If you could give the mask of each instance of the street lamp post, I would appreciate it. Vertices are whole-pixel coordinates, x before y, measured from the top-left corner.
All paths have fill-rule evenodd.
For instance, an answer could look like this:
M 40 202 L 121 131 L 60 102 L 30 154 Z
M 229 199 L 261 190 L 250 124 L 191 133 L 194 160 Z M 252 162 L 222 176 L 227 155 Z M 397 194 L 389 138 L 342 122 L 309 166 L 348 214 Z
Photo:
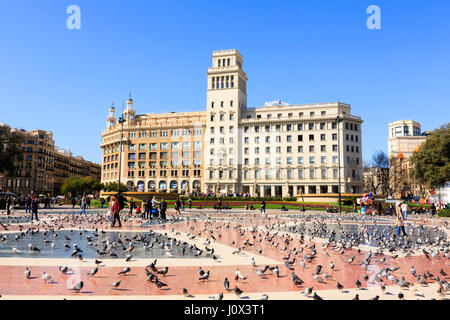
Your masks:
M 340 136 L 339 123 L 343 121 L 343 119 L 341 116 L 337 116 L 336 119 L 337 123 L 338 145 L 338 195 L 339 213 L 343 212 L 342 211 L 341 204 L 341 166 L 340 145 Z
M 119 117 L 118 121 L 121 125 L 121 134 L 120 138 L 119 157 L 119 165 L 118 172 L 119 170 L 118 177 L 118 195 L 120 198 L 120 188 L 121 170 L 121 166 L 122 148 L 123 128 L 123 124 L 125 120 L 124 121 L 123 115 Z

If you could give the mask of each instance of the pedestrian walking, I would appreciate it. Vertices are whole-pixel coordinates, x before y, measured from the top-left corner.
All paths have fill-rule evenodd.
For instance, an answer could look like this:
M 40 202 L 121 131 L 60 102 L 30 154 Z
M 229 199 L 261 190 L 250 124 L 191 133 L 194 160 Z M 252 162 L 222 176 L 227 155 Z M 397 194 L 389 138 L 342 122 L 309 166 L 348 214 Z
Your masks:
M 185 211 L 185 202 L 184 197 L 181 201 L 181 210 L 184 211 Z
M 102 208 L 103 208 L 105 203 L 105 199 L 104 198 L 100 198 L 101 209 Z
M 398 203 L 396 207 L 397 225 L 397 235 L 400 236 L 400 231 L 402 231 L 403 236 L 407 236 L 405 229 L 405 221 L 404 217 L 402 213 L 401 207 L 401 203 Z
M 119 200 L 116 196 L 112 196 L 113 203 L 111 213 L 113 221 L 112 222 L 111 227 L 115 227 L 115 222 L 118 221 L 119 227 L 121 227 L 120 214 L 120 207 Z
M 217 212 L 221 211 L 219 212 L 221 212 L 222 206 L 222 201 L 220 198 L 217 202 Z
M 266 203 L 264 199 L 261 201 L 261 213 L 265 213 L 266 211 Z
M 71 204 L 72 202 L 73 210 L 76 204 L 76 200 L 75 197 L 72 197 Z
M 89 208 L 90 210 L 91 206 L 90 207 L 91 203 L 91 199 L 88 195 L 88 197 L 86 197 L 86 204 L 87 208 Z
M 190 197 L 188 200 L 189 209 L 192 209 L 192 200 Z
M 163 198 L 160 204 L 160 216 L 161 220 L 166 220 L 166 216 L 167 204 Z
M 80 213 L 80 215 L 84 213 L 85 214 L 87 215 L 86 210 L 86 199 L 84 195 L 80 201 L 82 209 Z
M 33 197 L 30 204 L 31 210 L 31 222 L 33 219 L 33 215 L 35 216 L 36 220 L 40 221 L 39 220 L 38 215 L 38 211 L 39 201 L 37 197 L 35 196 L 33 196 Z
M 179 198 L 178 198 L 175 205 L 175 209 L 177 213 L 181 215 L 180 206 L 181 208 L 181 203 Z

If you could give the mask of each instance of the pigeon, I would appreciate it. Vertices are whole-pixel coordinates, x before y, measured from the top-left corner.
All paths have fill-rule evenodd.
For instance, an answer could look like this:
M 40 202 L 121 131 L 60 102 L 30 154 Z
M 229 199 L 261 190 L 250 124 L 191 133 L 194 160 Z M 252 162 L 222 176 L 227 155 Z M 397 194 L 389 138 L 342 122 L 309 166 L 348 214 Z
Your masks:
M 205 272 L 199 265 L 198 270 L 198 272 L 200 276 L 202 276 L 206 273 Z
M 29 268 L 27 267 L 24 273 L 26 278 L 29 279 L 31 278 L 31 273 Z
M 323 300 L 323 298 L 322 298 L 319 296 L 318 296 L 316 292 L 314 292 L 313 299 L 316 300 Z
M 207 280 L 209 278 L 210 272 L 209 270 L 203 274 L 199 279 L 200 280 Z
M 292 273 L 292 279 L 295 285 L 301 285 L 305 282 L 297 276 L 293 271 Z
M 347 260 L 346 262 L 350 264 L 354 261 L 355 257 L 354 255 L 353 257 Z
M 117 274 L 120 275 L 127 275 L 125 274 L 129 272 L 132 270 L 128 267 L 127 267 L 123 269 Z
M 182 292 L 185 297 L 188 295 L 188 290 L 185 288 L 184 289 L 183 287 Z
M 155 283 L 158 288 L 161 288 L 167 286 L 167 284 L 162 282 L 158 280 L 158 279 L 157 277 Z
M 318 275 L 322 269 L 322 265 L 317 265 L 316 269 L 316 273 L 314 274 Z
M 359 300 L 359 296 L 357 293 L 354 298 L 351 300 Z
M 312 293 L 313 289 L 312 285 L 311 287 L 306 288 L 304 292 L 305 295 L 308 296 Z
M 356 287 L 359 289 L 361 288 L 361 283 L 358 278 L 355 282 Z
M 341 291 L 345 288 L 343 287 L 345 286 L 341 285 L 338 281 L 337 285 L 337 289 Z
M 268 300 L 269 298 L 267 294 L 263 294 L 260 299 L 261 300 Z
M 224 282 L 224 286 L 227 291 L 231 291 L 230 287 L 229 286 L 230 284 L 228 278 L 225 278 Z
M 411 273 L 414 277 L 416 275 L 416 271 L 413 265 L 410 270 Z
M 66 274 L 69 270 L 70 269 L 66 266 L 62 267 L 64 266 L 60 266 L 59 269 L 59 270 L 61 273 Z
M 95 262 L 95 264 L 99 265 L 103 262 L 101 261 L 96 259 Z
M 131 254 L 127 254 L 126 257 L 125 261 L 127 262 L 131 261 L 132 257 L 132 255 Z
M 404 299 L 404 294 L 400 292 L 398 295 L 398 297 L 400 300 Z
M 235 295 L 239 297 L 243 292 L 241 289 L 236 286 L 233 291 L 235 294 Z
M 334 264 L 332 260 L 330 263 L 330 269 L 333 270 L 334 270 L 335 265 Z
M 97 273 L 99 268 L 97 267 L 93 268 L 95 269 L 90 270 L 87 274 L 89 276 L 93 276 Z
M 83 281 L 82 281 L 78 282 L 78 283 L 74 285 L 75 286 L 69 289 L 69 290 L 73 290 L 79 292 L 80 292 L 80 291 L 83 287 Z
M 166 267 L 165 268 L 157 272 L 157 273 L 162 275 L 164 276 L 168 273 L 168 269 L 170 268 Z
M 43 280 L 49 283 L 52 283 L 53 281 L 51 276 L 47 274 L 46 273 L 44 270 L 42 277 Z
M 223 298 L 223 294 L 222 292 L 214 296 L 210 296 L 209 298 L 216 300 L 222 300 Z
M 237 280 L 239 279 L 244 280 L 246 279 L 239 270 L 240 269 L 237 269 L 235 275 L 236 273 L 236 275 L 235 279 Z
M 275 267 L 273 271 L 275 275 L 279 278 L 280 276 L 278 267 Z
M 113 288 L 115 289 L 119 287 L 121 282 L 121 280 L 114 282 L 112 285 Z

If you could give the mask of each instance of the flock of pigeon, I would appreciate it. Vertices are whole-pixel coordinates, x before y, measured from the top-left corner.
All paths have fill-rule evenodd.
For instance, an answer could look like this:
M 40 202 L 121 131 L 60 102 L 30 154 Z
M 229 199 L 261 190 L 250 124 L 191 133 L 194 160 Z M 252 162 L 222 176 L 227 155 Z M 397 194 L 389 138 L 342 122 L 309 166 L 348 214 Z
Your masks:
M 135 247 L 143 248 L 151 258 L 151 249 L 157 247 L 165 250 L 165 258 L 173 258 L 173 248 L 177 249 L 176 254 L 184 255 L 187 249 L 192 257 L 212 258 L 219 263 L 221 258 L 213 248 L 216 241 L 234 247 L 232 254 L 251 256 L 250 262 L 258 279 L 268 279 L 268 275 L 280 278 L 290 274 L 294 286 L 301 294 L 316 300 L 323 299 L 314 288 L 314 283 L 329 284 L 331 280 L 336 282 L 335 288 L 340 292 L 344 292 L 344 286 L 339 280 L 339 273 L 332 259 L 340 259 L 344 264 L 360 266 L 364 274 L 362 278 L 354 278 L 354 287 L 360 289 L 371 283 L 378 286 L 384 293 L 388 285 L 404 289 L 411 288 L 421 297 L 420 287 L 435 281 L 439 286 L 438 293 L 445 299 L 450 287 L 445 270 L 450 254 L 447 234 L 448 226 L 446 221 L 442 227 L 436 226 L 408 225 L 408 237 L 396 236 L 394 227 L 374 218 L 346 217 L 330 214 L 291 216 L 261 216 L 257 214 L 214 214 L 186 215 L 182 221 L 172 219 L 169 223 L 173 237 L 151 230 L 145 233 L 141 232 L 129 237 L 120 233 L 115 241 L 101 238 L 108 232 L 101 229 L 107 226 L 108 220 L 101 214 L 84 215 L 50 215 L 25 229 L 23 225 L 19 223 L 19 233 L 14 236 L 15 242 L 26 236 L 43 235 L 44 244 L 54 248 L 56 239 L 65 229 L 70 229 L 70 234 L 78 233 L 80 240 L 75 241 L 67 234 L 63 234 L 65 250 L 72 250 L 72 257 L 82 260 L 85 248 L 76 243 L 81 240 L 96 251 L 95 267 L 86 274 L 88 278 L 98 274 L 102 261 L 97 259 L 125 258 L 124 264 L 132 260 Z M 441 266 L 439 274 L 432 275 L 429 270 L 419 273 L 412 265 L 408 281 L 402 269 L 394 263 L 396 259 L 408 257 L 423 253 L 424 261 L 439 261 Z M 156 267 L 157 259 L 145 267 L 145 277 L 159 289 L 171 285 L 160 280 L 170 271 L 168 267 Z M 228 276 L 223 280 L 225 292 L 233 292 L 239 299 L 244 291 L 238 287 L 239 281 L 248 279 L 237 267 L 233 275 L 236 285 L 232 288 Z M 284 262 L 276 265 L 256 265 L 255 256 L 262 255 L 267 251 Z M 211 271 L 198 266 L 198 282 L 210 282 Z M 144 222 L 138 217 L 123 215 L 122 220 L 136 226 Z M 68 290 L 80 293 L 83 288 L 82 280 Z M 195 238 L 205 239 L 202 247 L 188 243 Z M 31 242 L 27 247 L 31 252 L 40 253 L 38 245 Z M 41 278 L 46 282 L 53 283 L 52 276 L 44 271 Z M 370 274 L 371 265 L 385 265 L 374 274 Z M 63 275 L 72 272 L 71 268 L 62 265 L 59 270 Z M 110 285 L 112 289 L 118 289 L 122 281 L 120 277 Z M 125 276 L 132 270 L 126 266 L 116 276 Z M 26 267 L 24 277 L 31 279 L 32 267 Z M 209 297 L 215 300 L 223 300 L 224 292 Z M 185 297 L 191 297 L 188 288 L 183 288 L 182 293 Z M 8 234 L 1 233 L 0 242 L 8 240 Z M 187 231 L 185 240 L 181 240 L 181 230 Z M 19 254 L 20 250 L 13 246 L 12 253 Z M 267 293 L 259 298 L 265 300 L 270 299 Z M 403 300 L 404 296 L 400 291 L 398 298 Z M 165 224 L 157 227 L 164 229 L 169 225 Z M 356 294 L 353 299 L 358 300 L 360 295 Z M 354 224 L 349 230 L 348 223 Z M 86 225 L 94 230 L 88 231 Z M 371 299 L 379 299 L 378 295 Z

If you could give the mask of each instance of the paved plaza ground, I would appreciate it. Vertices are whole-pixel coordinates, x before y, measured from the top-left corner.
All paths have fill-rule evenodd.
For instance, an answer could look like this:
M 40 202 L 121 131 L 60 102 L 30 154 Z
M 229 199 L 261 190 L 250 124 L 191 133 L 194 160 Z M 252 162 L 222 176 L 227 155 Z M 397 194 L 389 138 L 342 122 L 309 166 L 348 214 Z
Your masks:
M 31 222 L 22 209 L 9 216 L 0 212 L 0 299 L 182 299 L 186 300 L 211 299 L 222 292 L 224 300 L 260 299 L 264 294 L 270 299 L 284 299 L 311 300 L 315 298 L 349 300 L 356 296 L 362 299 L 398 300 L 401 293 L 405 299 L 448 299 L 449 247 L 449 227 L 447 218 L 431 218 L 427 216 L 408 216 L 408 239 L 394 237 L 395 220 L 391 217 L 366 217 L 356 214 L 329 214 L 322 212 L 282 212 L 272 209 L 263 215 L 258 211 L 235 209 L 220 212 L 210 209 L 185 211 L 181 216 L 175 215 L 174 209 L 169 209 L 167 222 L 146 221 L 135 215 L 128 216 L 126 209 L 122 214 L 122 227 L 110 228 L 105 215 L 106 209 L 90 209 L 87 215 L 80 216 L 77 208 L 40 209 L 40 220 Z M 209 272 L 209 278 L 200 280 L 199 267 L 205 272 Z M 84 282 L 81 290 L 71 290 L 80 281 Z M 42 280 L 43 272 L 51 277 L 52 281 Z M 68 271 L 62 273 L 59 267 L 69 267 Z M 118 274 L 127 266 L 130 270 L 123 274 Z M 30 272 L 28 279 L 24 274 L 26 267 Z M 225 277 L 229 283 L 229 290 L 224 285 Z M 89 274 L 96 266 L 98 270 L 93 275 Z M 118 281 L 119 285 L 114 288 L 112 284 Z M 415 270 L 415 275 L 410 271 L 413 265 Z

